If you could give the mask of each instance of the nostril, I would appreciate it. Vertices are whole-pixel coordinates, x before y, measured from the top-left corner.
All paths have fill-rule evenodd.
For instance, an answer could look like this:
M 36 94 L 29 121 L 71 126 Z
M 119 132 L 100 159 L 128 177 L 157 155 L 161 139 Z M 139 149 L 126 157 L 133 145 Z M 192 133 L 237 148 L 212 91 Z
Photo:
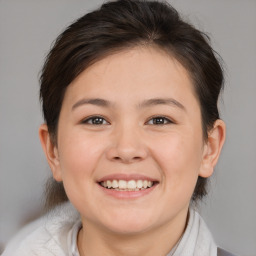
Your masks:
M 109 148 L 107 148 L 106 155 L 109 160 L 113 161 L 129 163 L 132 162 L 137 162 L 142 160 L 146 158 L 147 154 L 147 150 L 143 147 L 136 147 L 122 145 L 119 144 L 118 146 L 113 146 Z
M 125 162 L 129 163 L 127 162 L 134 162 L 142 160 L 142 157 L 138 156 L 132 157 L 126 156 L 118 157 L 120 156 L 116 156 L 112 158 L 114 159 L 112 160 Z

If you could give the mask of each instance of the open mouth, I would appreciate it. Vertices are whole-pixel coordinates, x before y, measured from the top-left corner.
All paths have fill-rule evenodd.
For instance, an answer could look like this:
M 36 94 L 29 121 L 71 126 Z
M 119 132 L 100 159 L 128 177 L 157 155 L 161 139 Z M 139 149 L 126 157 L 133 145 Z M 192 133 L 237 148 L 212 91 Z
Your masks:
M 145 190 L 150 188 L 159 183 L 157 181 L 141 180 L 127 180 L 129 181 L 123 180 L 105 180 L 107 181 L 103 181 L 99 182 L 99 185 L 107 189 L 119 191 L 136 191 Z

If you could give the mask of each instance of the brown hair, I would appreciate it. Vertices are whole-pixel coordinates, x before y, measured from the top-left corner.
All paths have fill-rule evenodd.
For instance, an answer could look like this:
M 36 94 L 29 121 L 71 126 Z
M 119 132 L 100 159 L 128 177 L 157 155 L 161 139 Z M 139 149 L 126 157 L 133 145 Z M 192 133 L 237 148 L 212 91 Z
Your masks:
M 129 0 L 120 0 L 105 3 L 99 9 L 85 15 L 69 26 L 57 39 L 46 60 L 42 70 L 40 96 L 42 103 L 43 114 L 53 142 L 57 145 L 57 133 L 58 121 L 63 99 L 67 86 L 83 71 L 89 66 L 108 55 L 126 48 L 133 47 L 137 45 L 150 45 L 158 47 L 175 57 L 186 69 L 190 73 L 199 102 L 202 116 L 202 126 L 204 139 L 207 140 L 208 132 L 213 126 L 214 122 L 220 118 L 217 105 L 219 94 L 223 86 L 223 74 L 222 69 L 209 42 L 209 38 L 190 24 L 182 20 L 178 13 L 173 7 L 166 3 L 155 1 Z M 58 184 L 52 178 L 47 188 L 47 204 L 51 207 L 67 199 L 62 183 Z M 196 201 L 206 195 L 206 179 L 199 176 L 192 199 Z

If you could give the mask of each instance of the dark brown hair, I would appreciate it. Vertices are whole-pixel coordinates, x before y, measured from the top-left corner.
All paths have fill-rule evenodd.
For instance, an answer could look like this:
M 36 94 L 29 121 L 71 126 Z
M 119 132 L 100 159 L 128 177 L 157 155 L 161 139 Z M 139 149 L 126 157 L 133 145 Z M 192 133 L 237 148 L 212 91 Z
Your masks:
M 40 96 L 42 103 L 43 114 L 53 142 L 57 145 L 57 135 L 58 121 L 63 99 L 67 86 L 83 71 L 89 66 L 110 54 L 125 49 L 141 45 L 147 45 L 160 48 L 176 58 L 186 69 L 190 74 L 200 106 L 204 139 L 207 140 L 208 132 L 213 126 L 214 122 L 220 118 L 217 105 L 219 94 L 223 86 L 223 74 L 222 69 L 209 42 L 209 38 L 190 24 L 182 20 L 177 11 L 167 3 L 155 1 L 129 0 L 120 0 L 105 3 L 99 9 L 85 15 L 69 26 L 57 39 L 46 60 L 42 70 Z M 53 180 L 47 190 L 47 202 L 50 207 L 67 199 L 62 183 L 58 184 Z M 206 195 L 206 179 L 199 176 L 192 199 L 196 201 Z

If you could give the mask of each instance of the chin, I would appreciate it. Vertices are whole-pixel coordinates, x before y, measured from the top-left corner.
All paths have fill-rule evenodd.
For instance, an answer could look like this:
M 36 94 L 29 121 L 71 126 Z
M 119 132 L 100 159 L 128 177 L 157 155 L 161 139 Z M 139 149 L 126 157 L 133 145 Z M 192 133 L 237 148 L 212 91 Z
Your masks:
M 103 223 L 102 224 L 109 230 L 114 233 L 116 233 L 126 235 L 134 235 L 140 233 L 146 232 L 146 231 L 151 229 L 154 222 L 151 220 L 153 219 L 148 216 L 142 215 L 136 214 L 138 215 L 132 214 L 121 214 L 121 215 L 110 218 L 110 221 Z
M 109 226 L 108 229 L 110 232 L 121 235 L 135 235 L 143 233 L 151 229 L 150 228 L 148 225 L 131 225 L 128 223 L 123 223 L 118 225 L 113 226 Z

